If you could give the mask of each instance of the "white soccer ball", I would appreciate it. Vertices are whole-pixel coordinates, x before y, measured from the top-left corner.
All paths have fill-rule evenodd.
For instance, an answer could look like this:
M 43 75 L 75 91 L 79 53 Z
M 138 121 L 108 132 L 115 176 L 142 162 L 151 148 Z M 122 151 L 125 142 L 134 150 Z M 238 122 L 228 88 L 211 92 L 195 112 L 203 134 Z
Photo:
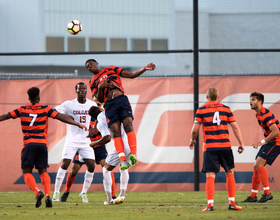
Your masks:
M 67 28 L 67 30 L 70 34 L 75 35 L 79 34 L 82 30 L 82 24 L 77 20 L 72 20 L 68 23 Z

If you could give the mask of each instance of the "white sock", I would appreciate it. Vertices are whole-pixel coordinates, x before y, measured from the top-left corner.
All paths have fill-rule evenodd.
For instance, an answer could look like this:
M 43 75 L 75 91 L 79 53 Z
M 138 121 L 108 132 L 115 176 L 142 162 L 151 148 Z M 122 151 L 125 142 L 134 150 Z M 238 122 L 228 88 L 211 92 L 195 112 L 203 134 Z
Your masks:
M 67 170 L 65 170 L 60 167 L 57 173 L 55 183 L 55 188 L 54 193 L 60 193 L 60 189 L 65 176 Z
M 107 195 L 107 200 L 110 201 L 112 200 L 112 190 L 111 188 L 112 184 L 111 171 L 108 171 L 104 166 L 103 169 L 103 181 L 104 189 Z
M 128 170 L 120 170 L 120 187 L 121 193 L 120 191 L 120 196 L 123 197 L 125 196 L 125 192 L 126 192 L 129 179 L 129 175 Z
M 84 176 L 84 180 L 82 192 L 84 194 L 86 194 L 92 182 L 94 174 L 94 172 L 92 172 L 92 173 L 87 170 L 86 171 L 86 172 Z

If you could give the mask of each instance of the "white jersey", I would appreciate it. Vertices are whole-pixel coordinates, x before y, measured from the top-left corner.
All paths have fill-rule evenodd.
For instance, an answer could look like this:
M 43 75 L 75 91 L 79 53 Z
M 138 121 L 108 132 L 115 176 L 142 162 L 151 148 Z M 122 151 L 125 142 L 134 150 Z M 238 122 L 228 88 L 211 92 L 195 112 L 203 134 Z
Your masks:
M 110 129 L 109 130 L 108 125 L 106 119 L 105 111 L 102 111 L 97 117 L 97 121 L 98 121 L 97 125 L 97 129 L 98 129 L 102 136 L 103 137 L 109 135 L 113 138 L 113 136 Z M 122 123 L 121 126 L 121 135 L 124 142 L 128 141 L 127 140 L 127 136 L 124 130 L 123 125 Z
M 103 138 L 104 137 L 108 135 L 111 135 L 112 139 L 113 137 L 113 136 L 109 128 L 106 120 L 105 111 L 102 111 L 97 117 L 97 122 L 98 120 L 97 127 Z M 113 148 L 109 153 L 106 159 L 106 163 L 112 166 L 116 166 L 121 162 L 117 152 L 115 148 Z M 121 124 L 121 135 L 123 140 L 126 160 L 129 161 L 129 155 L 131 154 L 130 149 L 128 143 L 127 135 L 126 134 L 123 127 L 123 124 Z
M 64 102 L 60 105 L 54 108 L 57 110 L 57 111 L 73 117 L 75 121 L 89 128 L 91 119 L 91 117 L 88 113 L 90 107 L 93 106 L 97 106 L 96 103 L 86 98 L 86 102 L 82 104 L 78 102 L 77 98 L 72 100 L 68 100 Z M 73 125 L 67 124 L 67 135 L 65 145 L 70 145 L 74 143 L 78 143 L 82 144 L 84 143 L 88 144 L 90 143 L 90 139 L 86 137 L 88 135 L 88 131 L 85 131 L 85 130 Z

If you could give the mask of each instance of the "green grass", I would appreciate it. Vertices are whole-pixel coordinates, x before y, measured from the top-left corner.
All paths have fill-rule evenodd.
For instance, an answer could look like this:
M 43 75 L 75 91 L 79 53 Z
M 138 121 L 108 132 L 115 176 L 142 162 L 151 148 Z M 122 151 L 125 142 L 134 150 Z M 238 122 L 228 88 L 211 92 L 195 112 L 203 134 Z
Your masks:
M 119 205 L 102 205 L 105 198 L 105 192 L 88 192 L 89 204 L 83 204 L 79 196 L 79 192 L 71 192 L 67 203 L 53 203 L 53 208 L 45 208 L 45 203 L 39 208 L 35 209 L 35 194 L 31 191 L 18 191 L 10 192 L 2 191 L 0 194 L 0 220 L 5 219 L 64 219 L 68 220 L 75 219 L 75 220 L 82 219 L 117 219 L 137 219 L 213 219 L 280 219 L 280 192 L 272 192 L 274 199 L 262 204 L 256 203 L 238 203 L 243 207 L 243 211 L 230 211 L 227 209 L 228 205 L 227 192 L 223 191 L 215 191 L 215 212 L 200 212 L 207 204 L 206 196 L 204 191 L 198 192 L 127 192 L 125 202 Z M 249 192 L 236 192 L 236 202 L 243 200 L 249 195 Z M 261 192 L 258 196 L 261 197 Z

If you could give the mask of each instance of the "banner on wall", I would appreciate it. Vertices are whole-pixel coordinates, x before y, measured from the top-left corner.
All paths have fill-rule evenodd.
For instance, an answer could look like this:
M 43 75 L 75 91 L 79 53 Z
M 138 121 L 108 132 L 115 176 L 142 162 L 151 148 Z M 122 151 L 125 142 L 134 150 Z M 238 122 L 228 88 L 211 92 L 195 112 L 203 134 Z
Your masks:
M 138 147 L 137 155 L 138 159 L 137 165 L 129 168 L 130 177 L 128 191 L 192 191 L 194 179 L 193 169 L 194 151 L 189 149 L 190 132 L 193 122 L 193 78 L 159 78 L 141 79 L 123 79 L 123 85 L 131 103 L 135 118 L 133 124 L 137 135 Z M 216 87 L 219 91 L 219 101 L 231 108 L 242 133 L 245 144 L 245 151 L 241 154 L 237 153 L 238 142 L 230 129 L 230 134 L 235 160 L 235 176 L 238 190 L 250 190 L 253 166 L 258 150 L 251 147 L 251 143 L 263 139 L 263 133 L 257 122 L 254 111 L 250 109 L 249 100 L 250 93 L 255 91 L 262 92 L 265 96 L 264 106 L 272 111 L 279 120 L 280 118 L 280 90 L 277 76 L 255 77 L 242 77 L 206 77 L 200 78 L 199 98 L 200 106 L 206 102 L 205 93 L 208 87 Z M 1 115 L 18 107 L 29 103 L 26 91 L 32 86 L 38 86 L 41 91 L 41 103 L 54 107 L 65 101 L 76 98 L 75 86 L 79 81 L 88 84 L 89 79 L 57 79 L 0 81 L 0 85 L 2 89 L 0 96 Z M 0 162 L 4 172 L 0 177 L 0 190 L 28 190 L 23 179 L 20 167 L 20 155 L 22 147 L 22 135 L 19 119 L 0 122 Z M 49 165 L 48 172 L 54 185 L 56 173 L 61 164 L 62 151 L 66 133 L 66 124 L 50 118 L 48 133 Z M 280 174 L 275 171 L 280 162 L 278 157 L 272 166 L 267 166 L 271 190 L 280 190 L 280 186 L 276 184 L 280 179 Z M 90 191 L 103 190 L 102 179 L 102 170 L 100 165 L 96 165 L 94 179 Z M 226 190 L 225 175 L 222 168 L 216 179 L 217 185 L 215 190 Z M 85 170 L 84 166 L 77 176 L 71 190 L 81 190 Z M 202 129 L 200 133 L 200 167 L 202 167 L 203 140 L 202 141 Z M 205 174 L 200 173 L 200 189 L 204 191 Z M 117 183 L 119 183 L 119 171 L 117 166 L 114 171 Z M 35 180 L 40 184 L 40 179 L 38 173 L 34 171 Z M 107 145 L 108 152 L 113 146 L 113 142 Z M 87 98 L 91 97 L 89 88 Z M 117 190 L 120 184 L 116 184 Z M 68 172 L 72 169 L 70 165 Z

